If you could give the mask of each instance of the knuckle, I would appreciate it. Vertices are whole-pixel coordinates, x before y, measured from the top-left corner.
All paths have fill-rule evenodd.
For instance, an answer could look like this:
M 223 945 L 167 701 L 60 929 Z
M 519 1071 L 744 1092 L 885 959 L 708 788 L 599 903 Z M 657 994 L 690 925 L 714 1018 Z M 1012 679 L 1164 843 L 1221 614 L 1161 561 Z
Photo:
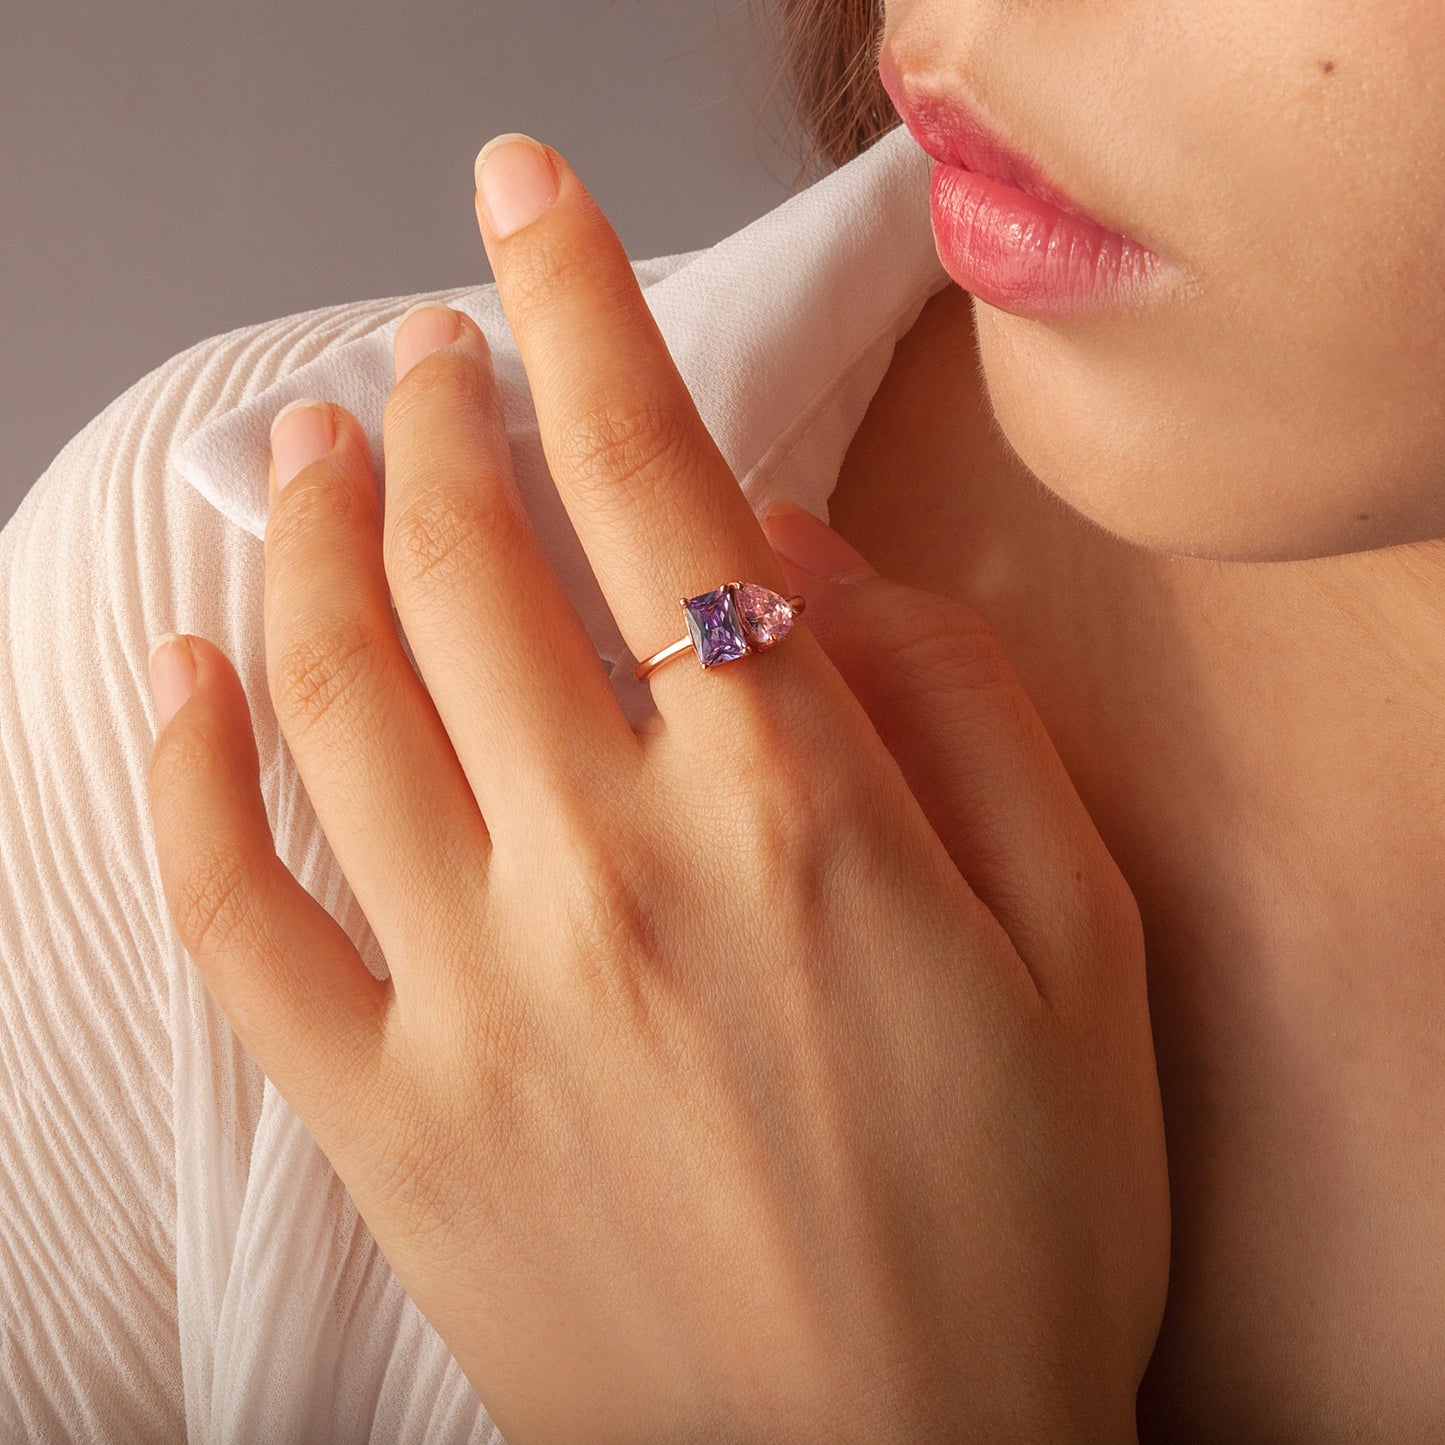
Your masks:
M 906 622 L 895 630 L 892 644 L 894 663 L 904 681 L 916 692 L 987 692 L 1011 687 L 1016 681 L 1015 671 L 992 627 L 974 608 L 947 598 L 920 597 L 909 602 Z
M 375 494 L 370 486 L 359 485 L 342 475 L 329 457 L 312 475 L 304 472 L 283 490 L 267 526 L 267 544 L 275 556 L 284 556 L 298 550 L 303 556 L 314 551 L 318 545 L 332 546 L 330 541 L 318 543 L 318 539 L 351 532 L 371 523 L 374 513 Z
M 380 652 L 380 641 L 373 629 L 358 618 L 344 617 L 288 641 L 282 648 L 271 670 L 270 687 L 276 712 L 295 736 L 303 738 L 319 727 L 344 736 L 364 728 L 378 696 L 385 672 Z
M 397 446 L 416 446 L 419 455 L 426 455 L 426 445 L 437 415 L 463 414 L 473 406 L 484 378 L 481 368 L 492 365 L 486 353 L 473 358 L 461 351 L 447 351 L 425 357 L 393 388 L 383 411 L 383 440 L 388 453 Z
M 519 514 L 501 485 L 482 485 L 470 488 L 464 496 L 457 489 L 438 485 L 429 489 L 388 522 L 384 539 L 384 570 L 394 593 L 405 589 L 419 596 L 441 585 L 490 574 L 493 559 L 513 554 L 520 539 Z
M 180 938 L 188 951 L 198 958 L 212 958 L 240 947 L 255 947 L 263 932 L 257 878 L 253 861 L 233 845 L 214 843 L 194 856 L 181 876 L 173 900 L 173 915 Z
M 218 758 L 225 756 L 224 741 L 202 718 L 183 728 L 169 728 L 153 751 L 146 771 L 150 795 L 155 801 L 167 800 L 178 815 L 184 814 L 195 778 L 214 772 Z
M 576 246 L 559 247 L 542 238 L 532 237 L 526 247 L 519 246 L 509 254 L 505 280 L 509 310 L 525 317 L 565 303 L 569 295 L 584 291 L 594 295 L 599 289 L 594 260 Z
M 573 490 L 598 511 L 625 517 L 634 516 L 636 507 L 653 503 L 654 482 L 663 468 L 670 475 L 688 461 L 688 431 L 680 414 L 661 398 L 642 397 L 627 404 L 600 401 L 571 416 L 558 431 L 558 460 Z

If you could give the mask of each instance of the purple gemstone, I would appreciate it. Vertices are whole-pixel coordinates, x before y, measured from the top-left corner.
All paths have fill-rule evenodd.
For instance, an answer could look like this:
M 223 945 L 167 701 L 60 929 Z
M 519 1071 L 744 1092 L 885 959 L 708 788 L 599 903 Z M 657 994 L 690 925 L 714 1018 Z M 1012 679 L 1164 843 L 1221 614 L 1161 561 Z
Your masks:
M 689 635 L 704 667 L 709 667 L 745 656 L 748 651 L 747 638 L 730 589 L 723 587 L 688 600 L 684 604 Z
M 751 637 L 759 646 L 768 646 L 780 640 L 789 630 L 794 619 L 792 610 L 785 598 L 757 584 L 747 582 L 739 590 L 737 597 L 738 610 Z

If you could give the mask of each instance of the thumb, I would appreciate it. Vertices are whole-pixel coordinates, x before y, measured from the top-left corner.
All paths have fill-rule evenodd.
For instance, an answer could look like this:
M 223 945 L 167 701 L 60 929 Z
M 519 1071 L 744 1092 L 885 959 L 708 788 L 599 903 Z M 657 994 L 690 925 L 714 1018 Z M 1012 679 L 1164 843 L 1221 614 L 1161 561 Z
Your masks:
M 789 502 L 771 505 L 759 518 L 793 591 L 806 597 L 806 622 L 866 712 L 963 877 L 1004 928 L 1044 993 L 1061 972 L 1078 972 L 1079 942 L 1117 938 L 1119 926 L 1138 928 L 1136 904 L 1071 781 L 1047 730 L 991 627 L 972 606 L 882 576 L 848 542 L 810 512 Z

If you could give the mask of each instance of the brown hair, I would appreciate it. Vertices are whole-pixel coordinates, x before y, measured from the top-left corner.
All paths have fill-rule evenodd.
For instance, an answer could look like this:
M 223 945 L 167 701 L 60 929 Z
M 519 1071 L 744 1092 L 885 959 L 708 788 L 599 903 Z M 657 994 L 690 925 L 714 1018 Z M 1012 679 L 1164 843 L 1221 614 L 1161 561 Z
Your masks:
M 812 174 L 820 159 L 828 170 L 855 158 L 902 122 L 878 77 L 878 53 L 884 30 L 883 0 L 765 0 L 767 27 L 780 56 L 773 84 L 781 77 L 786 87 L 792 124 L 803 131 L 806 147 L 795 185 L 817 178 Z M 757 0 L 748 0 L 752 12 Z

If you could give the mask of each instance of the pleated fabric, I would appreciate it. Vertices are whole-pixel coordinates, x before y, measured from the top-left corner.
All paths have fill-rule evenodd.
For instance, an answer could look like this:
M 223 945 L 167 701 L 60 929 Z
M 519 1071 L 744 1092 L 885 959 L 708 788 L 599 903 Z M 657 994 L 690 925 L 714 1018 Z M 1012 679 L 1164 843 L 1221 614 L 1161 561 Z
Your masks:
M 285 401 L 307 394 L 346 404 L 367 428 L 384 493 L 381 416 L 392 381 L 391 342 L 399 318 L 416 301 L 433 298 L 469 311 L 492 341 L 519 485 L 534 523 L 634 722 L 651 708 L 546 471 L 525 372 L 492 284 L 325 307 L 206 338 L 141 378 L 65 445 L 0 534 L 0 1440 L 485 1445 L 502 1438 L 435 1331 L 401 1288 L 322 1152 L 238 1042 L 172 931 L 155 862 L 145 778 L 155 729 L 146 669 L 150 640 L 170 630 L 203 634 L 234 662 L 252 707 L 266 808 L 282 860 L 344 928 L 378 977 L 387 966 L 311 808 L 277 726 L 266 683 L 262 615 L 269 423 Z M 701 414 L 756 511 L 785 495 L 823 516 L 844 455 L 905 331 L 948 278 L 937 260 L 928 219 L 928 160 L 902 128 L 747 227 L 706 249 L 632 264 Z

